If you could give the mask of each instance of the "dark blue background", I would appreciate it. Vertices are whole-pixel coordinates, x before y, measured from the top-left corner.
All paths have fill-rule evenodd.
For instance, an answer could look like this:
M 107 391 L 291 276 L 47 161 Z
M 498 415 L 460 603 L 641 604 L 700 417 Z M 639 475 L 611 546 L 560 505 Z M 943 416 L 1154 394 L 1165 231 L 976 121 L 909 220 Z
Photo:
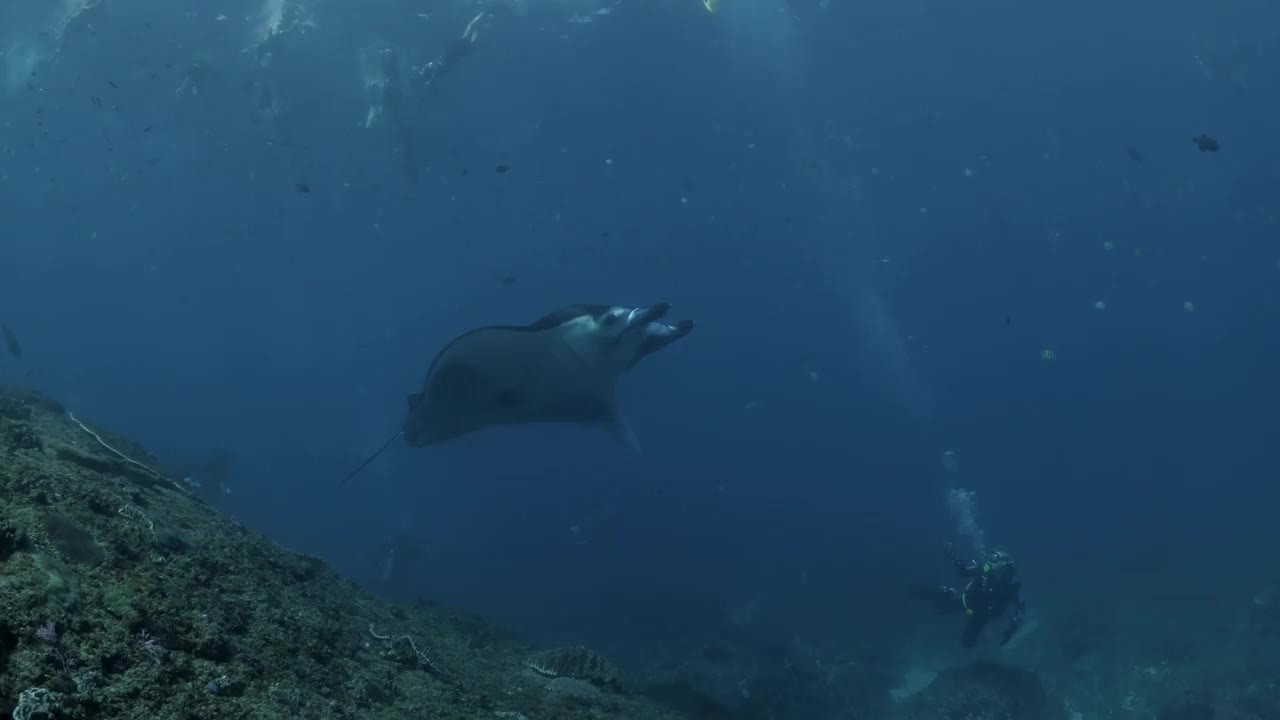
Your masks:
M 379 544 L 409 525 L 427 548 L 424 573 L 392 594 L 429 597 L 498 617 L 543 641 L 585 639 L 624 654 L 679 628 L 710 625 L 749 605 L 781 636 L 895 635 L 912 625 L 897 587 L 943 575 L 937 547 L 954 534 L 944 501 L 949 487 L 975 488 L 987 537 L 1021 557 L 1032 605 L 1066 588 L 1099 593 L 1107 577 L 1204 553 L 1239 557 L 1274 541 L 1280 297 L 1278 120 L 1280 16 L 1267 2 L 883 2 L 735 6 L 713 17 L 692 2 L 625 3 L 583 25 L 566 18 L 594 8 L 535 2 L 528 16 L 502 16 L 485 29 L 475 52 L 423 100 L 411 91 L 406 118 L 415 131 L 421 182 L 407 185 L 386 128 L 361 129 L 368 101 L 360 60 L 391 44 L 409 66 L 430 60 L 474 13 L 466 7 L 387 5 L 383 17 L 336 2 L 312 5 L 316 28 L 283 41 L 263 68 L 243 3 L 180 12 L 173 3 L 99 6 L 55 38 L 40 2 L 11 3 L 0 14 L 7 83 L 0 102 L 0 318 L 20 334 L 27 357 L 0 365 L 0 379 L 39 386 L 84 416 L 136 438 L 165 457 L 230 447 L 238 459 L 226 510 L 288 546 L 323 556 L 354 578 L 376 579 Z M 473 325 L 529 322 L 560 304 L 660 302 L 699 322 L 695 334 L 637 368 L 621 395 L 645 451 L 637 457 L 602 434 L 567 427 L 492 431 L 427 451 L 395 447 L 349 487 L 335 481 L 394 431 L 435 350 Z M 177 92 L 187 67 L 199 60 L 217 71 L 204 95 Z M 276 121 L 255 121 L 255 100 L 273 86 L 284 108 Z M 1220 154 L 1199 154 L 1189 137 L 1205 131 L 1222 141 Z M 945 449 L 958 453 L 958 473 L 939 463 Z M 594 539 L 578 545 L 573 524 Z

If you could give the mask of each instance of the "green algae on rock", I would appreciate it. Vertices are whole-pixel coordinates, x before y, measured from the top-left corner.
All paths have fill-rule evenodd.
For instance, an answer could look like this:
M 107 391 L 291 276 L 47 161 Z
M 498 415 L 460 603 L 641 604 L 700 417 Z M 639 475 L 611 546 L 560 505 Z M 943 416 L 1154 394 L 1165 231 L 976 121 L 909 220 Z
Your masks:
M 0 718 L 156 718 L 189 719 L 361 718 L 456 720 L 507 718 L 571 720 L 582 718 L 673 719 L 679 716 L 612 688 L 588 684 L 592 692 L 570 692 L 527 666 L 535 651 L 477 619 L 431 606 L 395 604 L 372 597 L 330 570 L 322 560 L 289 551 L 246 529 L 148 468 L 160 466 L 140 445 L 77 421 L 60 406 L 29 390 L 0 389 L 0 711 Z M 487 642 L 474 643 L 479 627 Z

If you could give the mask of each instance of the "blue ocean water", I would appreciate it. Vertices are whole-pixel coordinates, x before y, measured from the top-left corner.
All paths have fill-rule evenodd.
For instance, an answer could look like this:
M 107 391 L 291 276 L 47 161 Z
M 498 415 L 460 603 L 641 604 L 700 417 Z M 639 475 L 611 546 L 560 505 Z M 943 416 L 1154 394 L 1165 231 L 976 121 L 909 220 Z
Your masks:
M 1044 634 L 1078 602 L 1148 609 L 1159 598 L 1190 596 L 1227 614 L 1244 609 L 1275 580 L 1280 332 L 1280 101 L 1280 10 L 1261 0 L 1070 3 L 722 0 L 714 14 L 693 0 L 536 0 L 509 6 L 389 0 L 7 2 L 0 10 L 0 317 L 24 350 L 0 363 L 0 381 L 34 386 L 179 463 L 225 451 L 232 460 L 217 506 L 280 543 L 321 557 L 374 592 L 401 599 L 426 598 L 493 617 L 543 644 L 584 643 L 641 668 L 726 626 L 812 647 L 879 647 L 908 658 L 924 636 L 950 648 L 960 630 L 906 602 L 908 584 L 949 578 L 942 543 L 967 541 L 947 497 L 958 488 L 974 491 L 977 527 L 1018 558 L 1029 608 Z M 505 427 L 423 450 L 396 445 L 348 485 L 336 481 L 398 429 L 433 355 L 453 337 L 477 325 L 524 324 L 568 303 L 656 304 L 698 322 L 695 332 L 623 378 L 620 401 L 643 449 L 636 454 L 602 432 L 565 426 Z M 422 73 L 483 12 L 471 50 L 428 85 Z M 1204 132 L 1222 147 L 1206 153 L 1191 139 Z

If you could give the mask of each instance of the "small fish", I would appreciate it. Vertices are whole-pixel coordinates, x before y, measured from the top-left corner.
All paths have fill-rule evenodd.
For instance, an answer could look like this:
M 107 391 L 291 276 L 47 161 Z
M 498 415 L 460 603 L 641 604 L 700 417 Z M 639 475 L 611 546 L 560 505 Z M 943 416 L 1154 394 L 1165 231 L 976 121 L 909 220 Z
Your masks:
M 0 331 L 3 335 L 5 344 L 8 350 L 13 357 L 19 359 L 23 358 L 23 350 L 16 336 L 7 325 L 0 325 Z
M 511 170 L 510 166 L 504 164 L 500 164 L 496 166 L 495 171 L 498 174 L 504 174 Z
M 119 89 L 119 87 L 116 82 L 109 80 L 108 79 L 107 84 L 114 89 Z
M 1192 137 L 1192 141 L 1196 144 L 1200 152 L 1217 152 L 1221 149 L 1218 141 L 1204 133 L 1199 135 Z
M 517 282 L 517 278 L 511 275 L 506 275 L 501 278 L 501 284 L 504 286 L 509 286 L 513 285 Z
M 1144 161 L 1144 157 L 1142 153 L 1130 146 L 1127 150 L 1128 157 L 1132 160 L 1136 162 L 1140 163 Z
M 311 186 L 306 182 L 298 182 L 295 186 L 295 190 L 300 193 L 305 194 L 309 194 L 311 191 Z

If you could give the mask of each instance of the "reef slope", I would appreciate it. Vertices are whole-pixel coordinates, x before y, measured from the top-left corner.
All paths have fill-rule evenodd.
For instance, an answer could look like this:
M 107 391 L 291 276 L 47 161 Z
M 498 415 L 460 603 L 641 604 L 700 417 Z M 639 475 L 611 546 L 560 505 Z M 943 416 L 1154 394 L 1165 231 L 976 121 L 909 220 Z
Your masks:
M 156 472 L 156 460 L 141 446 L 73 415 L 53 401 L 21 388 L 0 388 L 0 718 L 73 720 L 79 718 L 267 719 L 271 718 L 518 719 L 624 718 L 642 720 L 678 717 L 625 690 L 611 675 L 606 682 L 568 676 L 550 677 L 535 652 L 488 623 L 437 607 L 399 605 L 374 598 L 330 570 L 322 560 L 287 550 L 229 519 Z

